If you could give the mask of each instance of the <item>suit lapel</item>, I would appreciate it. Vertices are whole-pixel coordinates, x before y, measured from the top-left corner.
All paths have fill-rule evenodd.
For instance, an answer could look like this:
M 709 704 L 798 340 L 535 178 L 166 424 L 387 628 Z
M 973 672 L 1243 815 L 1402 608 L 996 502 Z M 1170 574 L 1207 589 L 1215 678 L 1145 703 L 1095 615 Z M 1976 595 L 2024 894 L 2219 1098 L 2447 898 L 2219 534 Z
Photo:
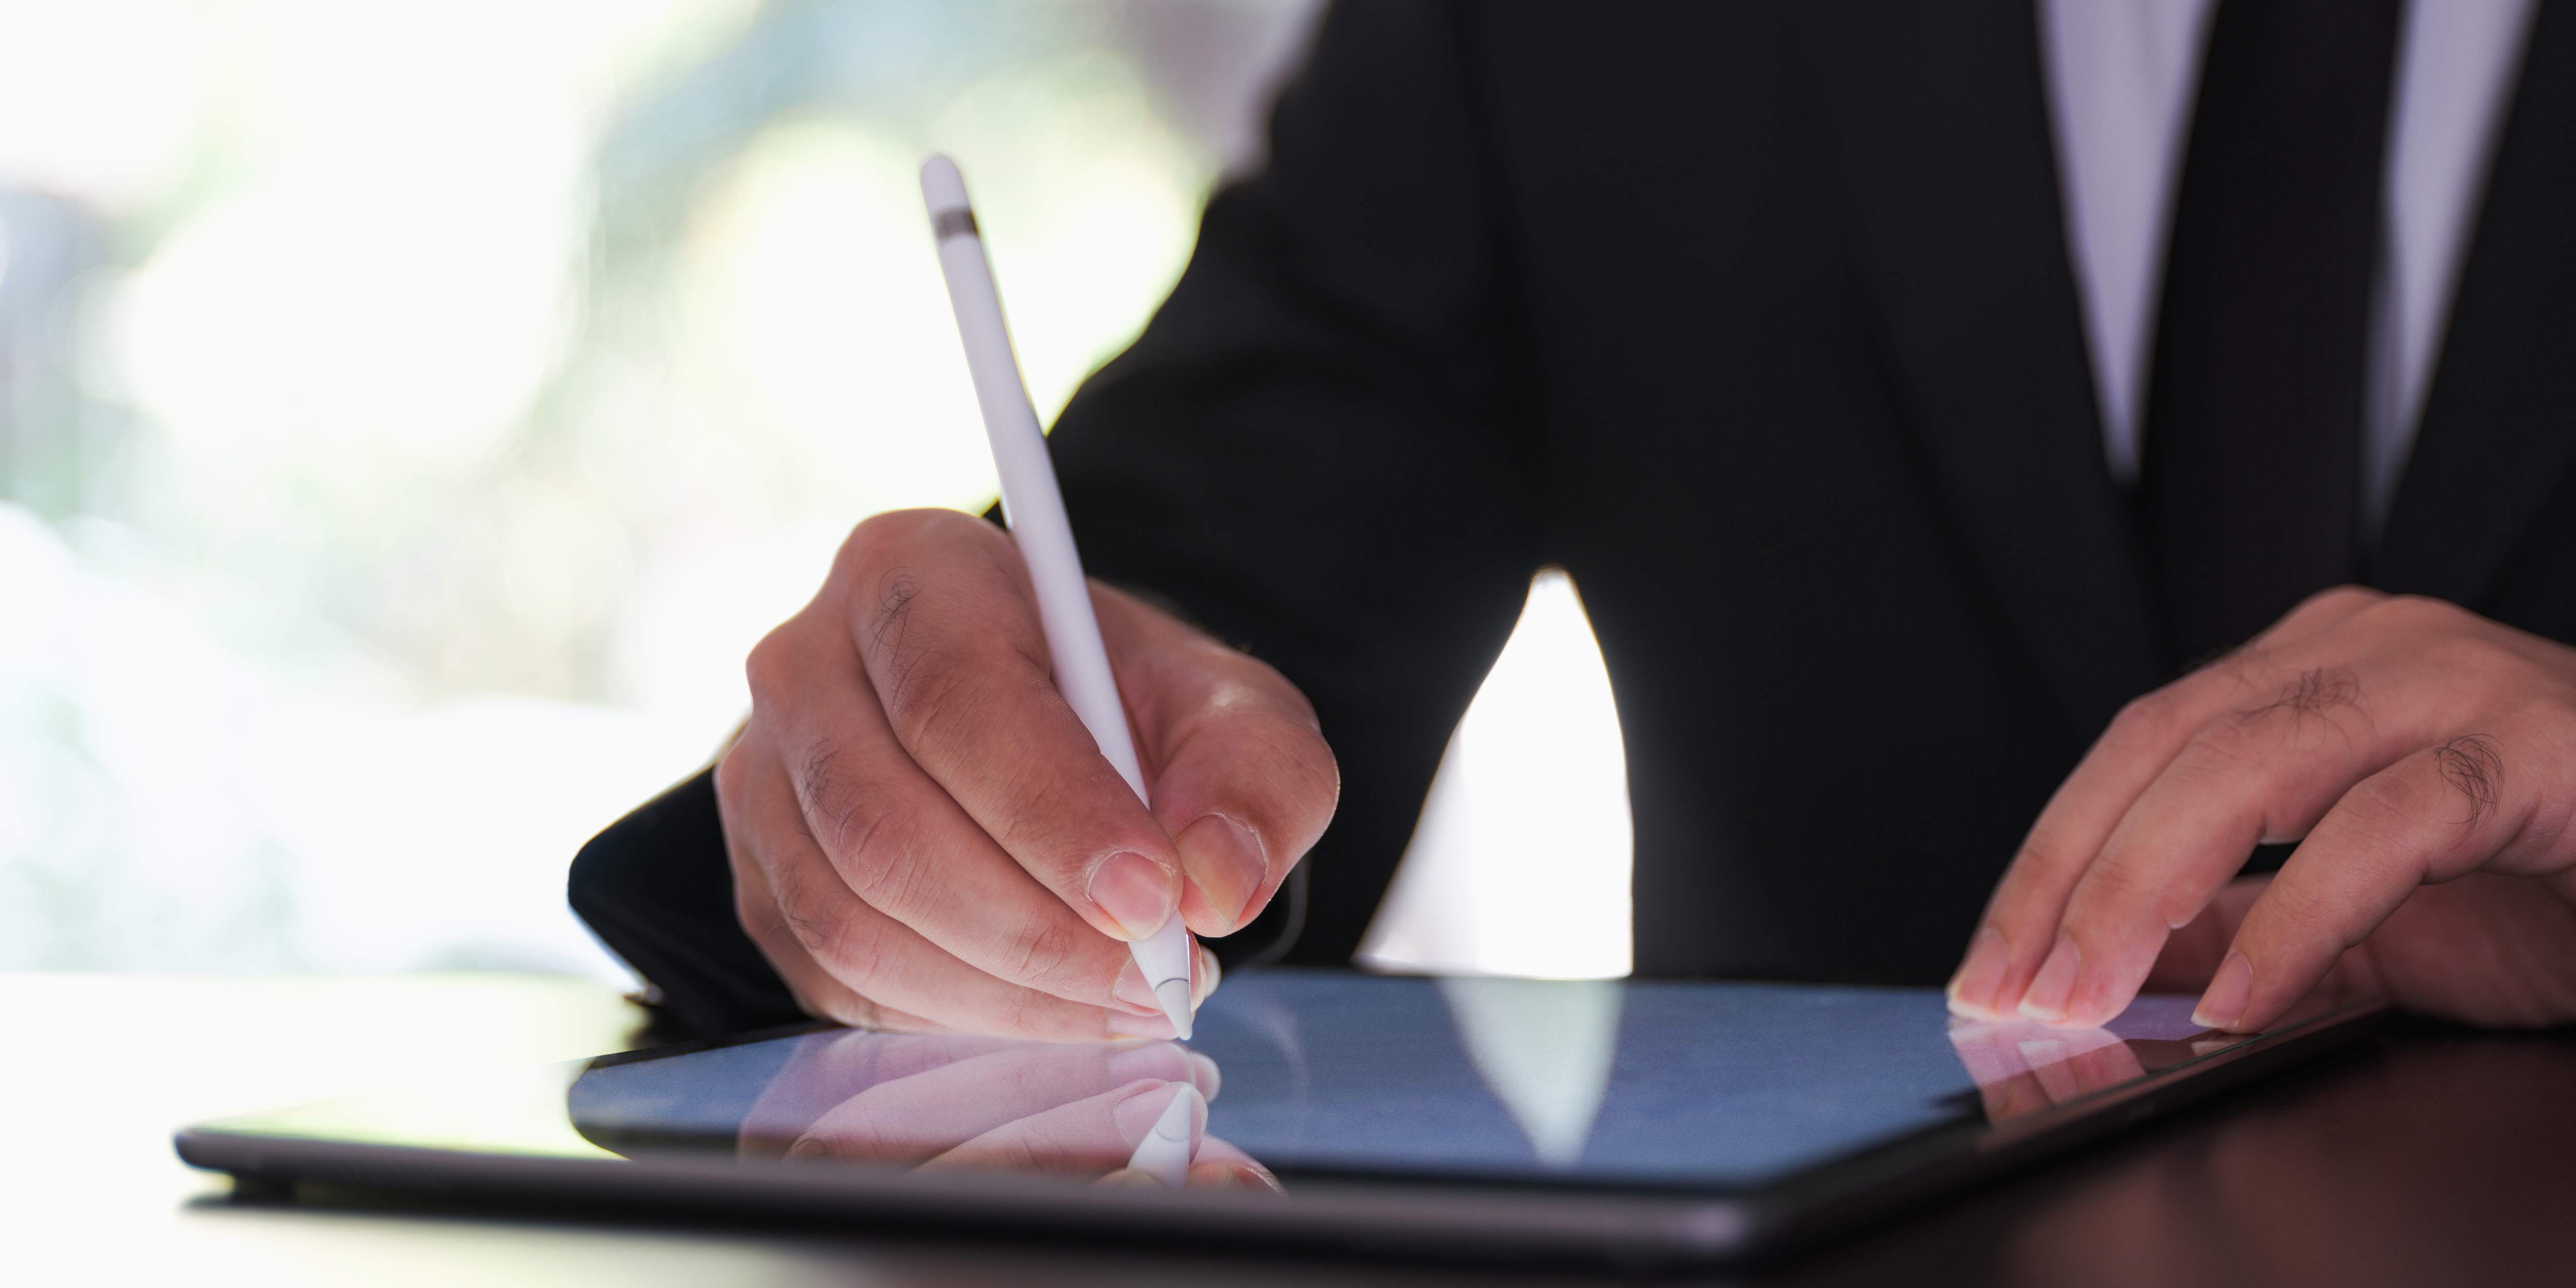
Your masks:
M 1820 108 L 1850 202 L 1862 277 L 1872 295 L 1890 362 L 1951 513 L 1998 602 L 2079 738 L 2090 738 L 2127 699 L 2161 681 L 2166 671 L 2132 522 L 2109 474 L 2066 244 L 2032 0 L 1990 0 L 1936 5 L 1858 0 L 1810 8 Z
M 2452 319 L 2424 407 L 2417 439 L 2395 499 L 2371 580 L 2387 590 L 2430 594 L 2474 607 L 2490 594 L 2522 537 L 2557 492 L 2576 454 L 2576 229 L 2576 5 L 2542 2 L 2534 16 L 2523 71 L 2500 134 L 2481 214 L 2460 277 Z

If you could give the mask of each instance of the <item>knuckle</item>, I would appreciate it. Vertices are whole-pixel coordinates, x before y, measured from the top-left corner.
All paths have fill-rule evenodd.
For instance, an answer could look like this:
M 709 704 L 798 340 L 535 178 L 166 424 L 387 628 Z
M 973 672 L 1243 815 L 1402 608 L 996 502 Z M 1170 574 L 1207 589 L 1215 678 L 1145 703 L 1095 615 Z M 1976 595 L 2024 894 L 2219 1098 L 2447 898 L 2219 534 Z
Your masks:
M 857 895 L 869 905 L 897 914 L 912 905 L 913 859 L 919 848 L 909 843 L 915 829 L 912 812 L 890 793 L 865 782 L 844 782 L 827 801 L 818 802 L 819 839 L 834 866 Z
M 880 512 L 863 519 L 854 526 L 842 549 L 862 566 L 891 554 L 897 555 L 917 544 L 936 530 L 938 510 L 906 509 Z
M 2242 693 L 2266 685 L 2277 671 L 2276 651 L 2268 635 L 2215 655 L 2198 674 L 2204 683 L 2223 686 L 2231 692 Z
M 1020 989 L 1008 990 L 1008 996 L 999 1003 L 999 1018 L 1006 1032 L 1024 1035 L 1037 1035 L 1051 1032 L 1059 1027 L 1058 999 Z
M 2432 751 L 2438 777 L 2464 801 L 2468 810 L 2464 823 L 2478 823 L 2496 808 L 2501 796 L 2504 768 L 2500 746 L 2494 738 L 2483 734 L 2469 734 L 2455 737 Z
M 2172 733 L 2180 715 L 2180 700 L 2173 687 L 2168 686 L 2133 699 L 2124 705 L 2115 716 L 2105 737 L 2106 742 L 2114 741 L 2124 744 L 2161 742 Z
M 882 965 L 883 941 L 860 924 L 857 918 L 836 913 L 813 887 L 813 875 L 801 869 L 772 874 L 771 887 L 779 918 L 804 952 L 840 981 L 855 988 L 876 977 Z
M 1086 996 L 1107 996 L 1114 970 L 1106 977 L 1089 963 L 1087 953 L 1065 925 L 1045 924 L 1023 930 L 1011 946 L 1007 964 L 1008 979 L 1051 992 L 1076 988 Z M 1086 938 L 1096 940 L 1100 937 L 1086 931 Z
M 2382 597 L 2373 607 L 2374 611 L 2393 620 L 2428 626 L 2456 625 L 2471 617 L 2465 611 L 2444 600 L 2416 594 L 2402 594 Z
M 2212 719 L 2194 734 L 2176 761 L 2182 768 L 2234 773 L 2262 763 L 2277 744 L 2284 713 L 2273 706 L 2231 713 Z
M 859 521 L 844 541 L 836 561 L 836 570 L 857 576 L 905 562 L 917 552 L 964 544 L 983 546 L 1001 534 L 981 518 L 946 508 L 914 508 L 881 512 Z
M 1000 641 L 984 641 L 897 669 L 881 698 L 890 722 L 905 746 L 938 759 L 969 755 L 989 741 L 989 728 L 1000 706 L 1016 696 L 1035 697 L 1051 688 L 1046 670 L 1018 649 Z
M 840 740 L 827 734 L 818 734 L 803 748 L 796 762 L 795 786 L 801 803 L 809 813 L 828 817 L 847 808 L 845 798 L 850 795 L 850 754 Z
M 2329 715 L 2339 709 L 2358 707 L 2362 688 L 2357 674 L 2349 668 L 2320 666 L 2304 669 L 2284 683 L 2274 700 L 2258 711 L 2262 713 L 2284 713 L 2296 719 Z
M 887 938 L 861 926 L 855 918 L 830 918 L 807 942 L 816 959 L 837 979 L 854 989 L 862 990 L 885 975 L 889 969 L 891 948 Z M 807 932 L 799 930 L 801 939 Z
M 2063 867 L 2071 860 L 2066 851 L 2069 847 L 2060 840 L 2055 828 L 2044 821 L 2034 825 L 2015 853 L 2007 872 L 2051 872 Z
M 792 621 L 771 630 L 750 650 L 745 661 L 745 676 L 755 710 L 778 706 L 787 700 L 787 694 L 797 677 L 793 644 L 790 637 Z
M 922 818 L 898 790 L 851 767 L 849 755 L 835 742 L 823 738 L 808 749 L 802 770 L 804 798 L 813 836 L 839 877 L 864 903 L 897 916 L 920 905 L 924 872 L 918 835 Z
M 906 647 L 916 607 L 924 588 L 920 575 L 909 566 L 899 565 L 887 570 L 877 580 L 873 604 L 869 611 L 869 639 L 874 646 L 891 659 L 904 659 L 912 654 Z
M 2129 920 L 2128 914 L 2153 892 L 2153 885 L 2135 863 L 2115 858 L 2107 858 L 2087 871 L 2076 894 L 2070 898 L 2065 920 L 2067 926 L 2073 929 L 2108 927 Z
M 827 921 L 818 914 L 802 875 L 790 867 L 767 874 L 772 915 L 810 957 L 819 957 L 831 938 Z
M 899 650 L 890 661 L 879 697 L 889 722 L 905 746 L 918 749 L 929 738 L 954 725 L 969 723 L 980 699 L 977 675 L 981 660 L 970 655 L 946 654 L 936 657 L 925 656 L 927 649 Z
M 2360 585 L 2347 583 L 2328 588 L 2313 594 L 2303 601 L 2294 612 L 2315 608 L 2347 607 L 2358 604 L 2366 606 L 2392 598 L 2384 592 Z
M 2350 789 L 2339 804 L 2342 830 L 2366 843 L 2383 844 L 2403 835 L 2420 815 L 2425 801 L 2420 779 L 2398 769 L 2371 775 Z

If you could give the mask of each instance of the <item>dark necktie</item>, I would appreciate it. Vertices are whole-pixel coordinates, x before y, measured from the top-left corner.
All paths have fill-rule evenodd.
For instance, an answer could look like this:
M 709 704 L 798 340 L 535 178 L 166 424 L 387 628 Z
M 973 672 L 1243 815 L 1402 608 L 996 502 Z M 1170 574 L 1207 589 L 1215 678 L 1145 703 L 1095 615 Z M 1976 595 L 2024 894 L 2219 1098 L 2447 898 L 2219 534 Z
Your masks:
M 2177 198 L 2145 409 L 2142 500 L 2155 573 L 2177 662 L 2187 663 L 2248 640 L 2308 594 L 2356 575 L 2358 472 L 2372 283 L 2381 227 L 2383 157 L 2400 0 L 2221 0 L 2213 19 Z

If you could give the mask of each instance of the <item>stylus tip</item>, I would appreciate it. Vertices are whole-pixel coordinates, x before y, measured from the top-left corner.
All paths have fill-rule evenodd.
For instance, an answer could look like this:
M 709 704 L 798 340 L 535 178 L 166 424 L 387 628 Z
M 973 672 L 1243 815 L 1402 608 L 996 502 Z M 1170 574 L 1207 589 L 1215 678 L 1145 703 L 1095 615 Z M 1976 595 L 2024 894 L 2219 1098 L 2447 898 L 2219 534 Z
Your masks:
M 1154 991 L 1179 1040 L 1188 1040 L 1192 1035 L 1192 1011 L 1189 982 L 1185 979 L 1167 979 L 1157 984 Z

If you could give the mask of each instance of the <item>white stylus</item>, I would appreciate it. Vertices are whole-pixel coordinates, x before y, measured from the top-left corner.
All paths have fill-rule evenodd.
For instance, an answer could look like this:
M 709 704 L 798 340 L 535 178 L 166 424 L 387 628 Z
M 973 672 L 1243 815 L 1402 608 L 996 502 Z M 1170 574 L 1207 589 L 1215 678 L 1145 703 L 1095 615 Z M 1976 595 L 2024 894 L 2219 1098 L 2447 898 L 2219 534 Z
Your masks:
M 1167 1188 L 1183 1188 L 1194 1152 L 1194 1137 L 1198 1115 L 1204 1112 L 1205 1099 L 1191 1083 L 1175 1083 L 1174 1094 L 1132 1153 L 1127 1167 L 1154 1177 Z
M 1005 519 L 1030 575 L 1058 689 L 1140 801 L 1150 803 L 1042 431 L 1024 385 L 961 173 L 946 155 L 931 155 L 921 169 L 921 183 L 944 276 L 999 476 Z M 1134 958 L 1180 1039 L 1192 1036 L 1190 940 L 1177 910 L 1158 932 L 1129 943 Z

